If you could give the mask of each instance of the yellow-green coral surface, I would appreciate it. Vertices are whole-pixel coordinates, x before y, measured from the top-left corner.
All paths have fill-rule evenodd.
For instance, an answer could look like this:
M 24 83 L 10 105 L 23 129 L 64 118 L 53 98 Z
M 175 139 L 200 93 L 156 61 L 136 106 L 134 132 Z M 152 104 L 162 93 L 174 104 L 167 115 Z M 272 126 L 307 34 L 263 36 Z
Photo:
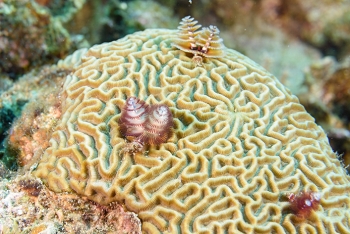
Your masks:
M 204 58 L 203 67 L 195 67 L 189 55 L 171 46 L 177 30 L 145 30 L 125 37 L 119 40 L 95 46 L 88 50 L 82 58 L 82 63 L 73 74 L 67 77 L 62 96 L 63 113 L 62 118 L 34 174 L 41 179 L 55 192 L 72 191 L 104 204 L 114 201 L 122 202 L 130 210 L 137 213 L 143 222 L 142 228 L 145 233 L 350 233 L 350 180 L 329 145 L 325 134 L 294 96 L 273 76 L 248 58 L 233 50 L 227 49 L 223 58 L 213 59 Z M 118 131 L 118 120 L 125 101 L 129 96 L 136 96 L 150 104 L 163 103 L 169 106 L 174 116 L 174 132 L 168 142 L 156 147 L 151 147 L 134 155 L 122 153 L 126 143 Z M 306 220 L 300 220 L 290 213 L 284 193 L 292 192 L 297 193 L 302 190 L 322 192 L 321 207 Z

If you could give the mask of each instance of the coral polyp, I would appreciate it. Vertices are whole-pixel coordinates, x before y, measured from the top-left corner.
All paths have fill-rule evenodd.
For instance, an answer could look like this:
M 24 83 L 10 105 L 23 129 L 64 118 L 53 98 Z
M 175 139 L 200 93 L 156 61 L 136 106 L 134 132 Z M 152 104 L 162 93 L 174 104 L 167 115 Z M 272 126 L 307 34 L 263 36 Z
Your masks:
M 304 219 L 308 218 L 311 214 L 313 210 L 317 210 L 318 207 L 321 199 L 321 193 L 317 192 L 301 192 L 300 194 L 296 195 L 293 193 L 287 194 L 287 197 L 290 203 L 290 208 L 293 213 L 294 214 L 300 218 Z

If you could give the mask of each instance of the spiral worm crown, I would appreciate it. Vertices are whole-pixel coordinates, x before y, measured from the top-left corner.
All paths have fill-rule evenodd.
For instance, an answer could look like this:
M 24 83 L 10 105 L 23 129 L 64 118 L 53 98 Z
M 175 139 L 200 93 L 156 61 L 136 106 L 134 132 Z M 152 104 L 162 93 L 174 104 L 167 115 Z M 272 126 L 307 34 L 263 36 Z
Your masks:
M 145 131 L 143 135 L 141 137 L 141 141 L 147 143 L 147 144 L 156 145 L 166 142 L 169 137 L 170 137 L 171 131 L 173 124 L 173 118 L 170 110 L 167 106 L 162 104 L 163 105 L 155 105 L 150 107 L 149 111 L 149 115 L 145 125 Z
M 122 111 L 121 116 L 119 122 L 120 127 L 120 131 L 125 138 L 132 137 L 139 137 L 144 131 L 145 122 L 146 122 L 148 114 L 149 106 L 143 101 L 135 97 L 129 97 L 126 101 L 126 103 Z

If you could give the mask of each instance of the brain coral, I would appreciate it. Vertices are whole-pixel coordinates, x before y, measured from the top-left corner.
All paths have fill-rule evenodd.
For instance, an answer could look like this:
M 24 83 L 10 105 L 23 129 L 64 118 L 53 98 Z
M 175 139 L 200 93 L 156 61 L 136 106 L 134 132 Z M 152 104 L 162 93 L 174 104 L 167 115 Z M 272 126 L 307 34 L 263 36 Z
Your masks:
M 125 37 L 119 40 L 94 46 L 86 52 L 75 72 L 67 77 L 62 95 L 62 118 L 34 174 L 45 182 L 55 192 L 72 191 L 104 204 L 114 201 L 122 203 L 141 218 L 143 233 L 350 233 L 350 181 L 336 155 L 331 149 L 325 134 L 294 96 L 272 75 L 248 58 L 233 50 L 227 49 L 223 58 L 203 58 L 203 67 L 195 67 L 190 55 L 172 46 L 172 42 L 177 35 L 175 30 L 145 30 Z M 121 153 L 126 143 L 119 132 L 118 121 L 126 99 L 134 95 L 149 104 L 167 104 L 174 117 L 174 130 L 170 139 L 159 146 L 152 146 L 134 155 Z M 308 219 L 300 221 L 295 215 L 291 214 L 285 194 L 316 190 L 322 194 L 320 206 Z

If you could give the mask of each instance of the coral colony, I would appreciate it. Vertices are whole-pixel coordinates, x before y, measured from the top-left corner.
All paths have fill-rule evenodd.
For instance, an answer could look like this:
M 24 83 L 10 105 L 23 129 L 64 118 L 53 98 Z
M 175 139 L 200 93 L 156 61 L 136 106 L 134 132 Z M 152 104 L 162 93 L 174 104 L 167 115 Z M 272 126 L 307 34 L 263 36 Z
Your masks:
M 193 62 L 196 66 L 203 66 L 203 57 L 212 58 L 218 58 L 224 56 L 224 46 L 222 42 L 223 41 L 218 35 L 220 31 L 216 26 L 209 25 L 209 28 L 204 28 L 200 31 L 196 31 L 202 26 L 197 24 L 199 22 L 189 16 L 185 16 L 182 20 L 179 27 L 178 39 L 174 41 L 173 46 L 185 52 L 189 53 L 194 54 L 194 57 L 192 58 Z
M 290 208 L 293 213 L 294 214 L 300 218 L 304 219 L 308 218 L 311 214 L 313 210 L 317 210 L 318 207 L 320 202 L 321 197 L 321 193 L 317 192 L 301 192 L 300 194 L 296 195 L 293 193 L 286 194 L 290 204 Z
M 126 101 L 124 108 L 122 109 L 121 116 L 119 120 L 119 127 L 121 133 L 129 142 L 122 151 L 122 153 L 128 152 L 133 153 L 140 151 L 145 145 L 158 145 L 167 141 L 171 134 L 171 130 L 173 125 L 173 118 L 169 108 L 165 104 L 153 105 L 148 105 L 143 101 L 135 97 L 129 97 Z
M 195 30 L 189 31 L 187 39 L 192 41 L 192 45 L 187 41 L 184 48 L 195 53 L 185 52 L 162 42 L 177 39 L 179 31 L 150 29 L 127 36 L 115 42 L 96 45 L 83 55 L 84 61 L 65 84 L 61 103 L 65 107 L 58 127 L 54 131 L 50 146 L 45 151 L 39 163 L 32 173 L 43 180 L 54 192 L 76 192 L 102 205 L 119 202 L 130 211 L 135 212 L 142 221 L 142 233 L 238 233 L 335 233 L 349 233 L 350 199 L 348 195 L 350 178 L 345 172 L 331 148 L 324 132 L 293 95 L 271 74 L 243 55 L 225 47 L 225 57 L 217 59 L 204 56 L 216 52 L 211 46 L 213 38 L 208 46 L 200 40 L 207 35 L 204 30 L 200 37 Z M 120 81 L 137 78 L 132 75 L 144 69 L 149 70 L 150 66 L 155 67 L 146 75 L 140 75 L 127 92 L 140 97 L 155 96 L 171 107 L 171 112 L 166 105 L 149 105 L 139 98 L 121 95 L 126 92 L 126 83 Z M 297 191 L 318 186 L 334 192 L 322 200 L 328 205 L 320 208 L 320 193 L 308 191 L 288 195 L 288 209 L 284 198 L 280 203 L 279 198 L 291 189 Z M 187 65 L 191 55 L 198 55 L 206 66 L 190 70 Z M 122 59 L 126 52 L 129 57 L 127 63 L 117 62 L 116 68 L 100 71 L 110 67 L 118 58 Z M 141 151 L 151 145 L 156 145 L 158 150 L 148 155 Z M 173 119 L 176 115 L 176 135 L 169 140 Z M 104 109 L 123 100 L 120 113 L 117 108 Z M 296 177 L 313 179 L 302 179 L 291 188 L 290 184 Z M 104 104 L 97 108 L 89 108 L 95 100 Z M 165 51 L 171 52 L 166 59 L 159 55 Z M 106 95 L 105 89 L 112 84 L 114 89 Z M 159 84 L 159 89 L 152 88 L 146 84 Z M 119 149 L 120 160 L 113 155 Z M 121 137 L 113 137 L 117 129 Z M 147 55 L 147 59 L 140 59 L 140 54 Z M 305 217 L 304 222 L 299 222 L 299 217 Z M 104 77 L 105 71 L 109 73 L 109 78 Z M 294 215 L 283 215 L 288 212 Z

